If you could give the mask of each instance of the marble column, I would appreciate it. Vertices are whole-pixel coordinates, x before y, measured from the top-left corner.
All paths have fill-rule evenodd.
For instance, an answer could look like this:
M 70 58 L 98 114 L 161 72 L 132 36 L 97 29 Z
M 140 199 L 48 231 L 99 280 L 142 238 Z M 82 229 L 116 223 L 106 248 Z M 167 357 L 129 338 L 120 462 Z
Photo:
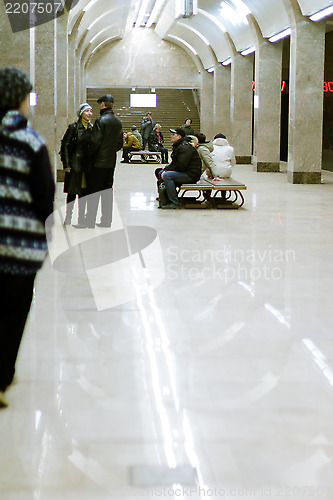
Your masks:
M 5 2 L 0 2 L 0 45 L 1 49 L 0 62 L 1 67 L 9 66 L 14 66 L 19 68 L 26 72 L 29 77 L 30 75 L 30 36 L 29 29 L 27 29 L 13 33 L 9 18 L 5 9 Z
M 75 37 L 73 32 L 68 38 L 68 121 L 72 123 L 75 119 L 77 106 L 76 108 L 76 96 L 77 90 L 76 92 L 77 84 L 75 74 L 76 74 L 75 69 Z
M 57 104 L 56 113 L 56 151 L 59 151 L 61 140 L 68 126 L 68 94 L 67 90 L 68 86 L 68 46 L 67 29 L 68 15 L 66 11 L 64 14 L 57 19 L 57 50 L 56 59 L 57 63 L 56 68 L 57 73 L 56 76 L 56 100 Z M 58 170 L 63 168 L 59 154 L 56 154 L 57 160 L 56 166 Z
M 229 42 L 233 45 L 231 71 L 231 88 L 230 107 L 231 127 L 232 133 L 231 142 L 235 150 L 236 159 L 237 163 L 251 164 L 252 160 L 252 120 L 253 98 L 252 82 L 253 80 L 253 54 L 246 56 L 242 56 L 235 48 L 232 41 Z
M 231 135 L 230 116 L 230 100 L 231 78 L 231 66 L 223 66 L 220 64 L 215 65 L 214 78 L 214 101 L 213 105 L 214 113 L 214 134 L 222 132 L 228 139 Z
M 296 0 L 283 0 L 290 20 L 291 33 L 290 52 L 289 97 L 289 125 L 288 182 L 296 184 L 315 183 L 321 183 L 322 153 L 323 102 L 324 62 L 325 38 L 325 21 L 315 23 L 303 16 Z
M 56 125 L 55 121 L 57 101 L 56 89 L 56 18 L 46 23 L 40 25 L 35 28 L 35 52 L 34 56 L 35 66 L 35 87 L 38 97 L 38 105 L 34 108 L 33 125 L 36 130 L 40 132 L 46 141 L 48 148 L 52 165 L 55 167 L 57 151 L 56 150 Z
M 249 15 L 248 19 L 255 43 L 255 72 L 254 137 L 253 165 L 254 171 L 263 172 L 280 172 L 280 132 L 281 110 L 281 85 L 282 63 L 282 52 L 283 42 L 271 43 L 264 39 L 259 26 L 253 15 Z
M 214 77 L 213 73 L 209 73 L 203 69 L 201 75 L 201 86 L 200 109 L 200 132 L 204 133 L 206 137 L 210 139 L 214 136 L 213 109 L 213 101 L 214 81 Z

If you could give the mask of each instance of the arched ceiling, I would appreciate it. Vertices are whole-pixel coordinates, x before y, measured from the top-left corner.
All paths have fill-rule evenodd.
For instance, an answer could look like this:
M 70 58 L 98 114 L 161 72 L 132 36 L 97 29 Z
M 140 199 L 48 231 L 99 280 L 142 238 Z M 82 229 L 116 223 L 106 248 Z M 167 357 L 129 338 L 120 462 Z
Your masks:
M 288 28 L 290 23 L 284 0 L 195 0 L 191 1 L 187 0 L 79 0 L 69 13 L 68 26 L 69 35 L 74 38 L 80 57 L 87 61 L 99 48 L 110 40 L 121 40 L 130 29 L 153 29 L 161 38 L 179 45 L 190 54 L 198 67 L 207 69 L 231 57 L 233 53 L 233 47 L 240 52 L 254 44 L 254 40 L 247 17 L 251 13 L 256 20 L 264 37 L 268 38 Z M 303 16 L 309 16 L 327 7 L 333 7 L 333 0 L 297 0 Z M 186 14 L 186 5 L 192 4 L 195 12 L 189 18 Z M 151 27 L 145 27 L 144 23 L 148 21 L 152 11 L 155 18 Z M 144 14 L 141 27 L 134 27 L 139 17 L 140 13 Z

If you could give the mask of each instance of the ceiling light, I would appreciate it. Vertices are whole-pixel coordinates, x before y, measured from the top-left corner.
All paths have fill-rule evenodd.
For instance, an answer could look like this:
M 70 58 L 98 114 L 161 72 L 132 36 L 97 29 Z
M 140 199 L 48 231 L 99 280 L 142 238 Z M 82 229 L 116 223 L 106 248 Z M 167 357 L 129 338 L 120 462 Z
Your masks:
M 146 11 L 150 0 L 142 0 L 137 19 L 135 25 L 136 28 L 141 26 L 141 25 L 143 22 L 144 18 L 146 15 Z
M 156 0 L 153 8 L 152 9 L 150 16 L 146 24 L 147 29 L 148 28 L 152 26 L 156 21 L 164 5 L 166 0 Z
M 333 6 L 329 7 L 317 12 L 309 17 L 311 21 L 318 21 L 324 18 L 333 14 Z
M 267 39 L 273 43 L 278 41 L 286 37 L 291 35 L 291 30 L 289 27 L 281 32 L 274 35 Z
M 232 62 L 232 58 L 230 57 L 228 58 L 223 61 L 222 60 L 222 65 L 225 66 L 227 66 L 231 64 Z
M 241 50 L 241 55 L 246 56 L 250 54 L 255 52 L 255 48 L 254 46 L 250 46 L 250 47 L 242 51 Z
M 211 67 L 207 69 L 208 74 L 209 73 L 213 73 L 214 71 L 214 66 L 211 66 Z

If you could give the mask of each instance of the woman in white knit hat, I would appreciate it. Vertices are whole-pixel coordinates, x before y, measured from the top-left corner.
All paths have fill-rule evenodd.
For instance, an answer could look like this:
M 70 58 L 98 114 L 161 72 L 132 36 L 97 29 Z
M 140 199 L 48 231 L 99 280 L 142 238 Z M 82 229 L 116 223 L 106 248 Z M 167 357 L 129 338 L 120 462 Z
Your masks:
M 78 220 L 78 226 L 85 225 L 85 216 L 87 188 L 88 187 L 90 162 L 89 157 L 89 149 L 92 125 L 90 122 L 92 115 L 92 108 L 88 103 L 84 103 L 79 106 L 77 113 L 78 117 L 78 121 L 70 124 L 67 129 L 61 142 L 61 146 L 60 153 L 65 173 L 64 192 L 67 193 L 65 225 L 71 224 L 73 209 L 76 196 L 78 196 L 79 211 Z

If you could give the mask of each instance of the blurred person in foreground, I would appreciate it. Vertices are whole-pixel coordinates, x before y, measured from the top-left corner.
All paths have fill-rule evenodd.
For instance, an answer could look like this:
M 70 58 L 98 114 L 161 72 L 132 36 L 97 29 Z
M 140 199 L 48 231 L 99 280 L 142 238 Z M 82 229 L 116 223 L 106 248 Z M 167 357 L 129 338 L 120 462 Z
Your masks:
M 0 69 L 0 278 L 2 297 L 0 301 L 0 409 L 8 405 L 5 392 L 12 382 L 15 372 L 15 365 L 24 329 L 31 305 L 36 274 L 41 267 L 47 253 L 45 222 L 53 210 L 54 182 L 47 149 L 44 141 L 39 134 L 28 126 L 29 96 L 32 86 L 26 74 L 16 67 L 5 67 Z

